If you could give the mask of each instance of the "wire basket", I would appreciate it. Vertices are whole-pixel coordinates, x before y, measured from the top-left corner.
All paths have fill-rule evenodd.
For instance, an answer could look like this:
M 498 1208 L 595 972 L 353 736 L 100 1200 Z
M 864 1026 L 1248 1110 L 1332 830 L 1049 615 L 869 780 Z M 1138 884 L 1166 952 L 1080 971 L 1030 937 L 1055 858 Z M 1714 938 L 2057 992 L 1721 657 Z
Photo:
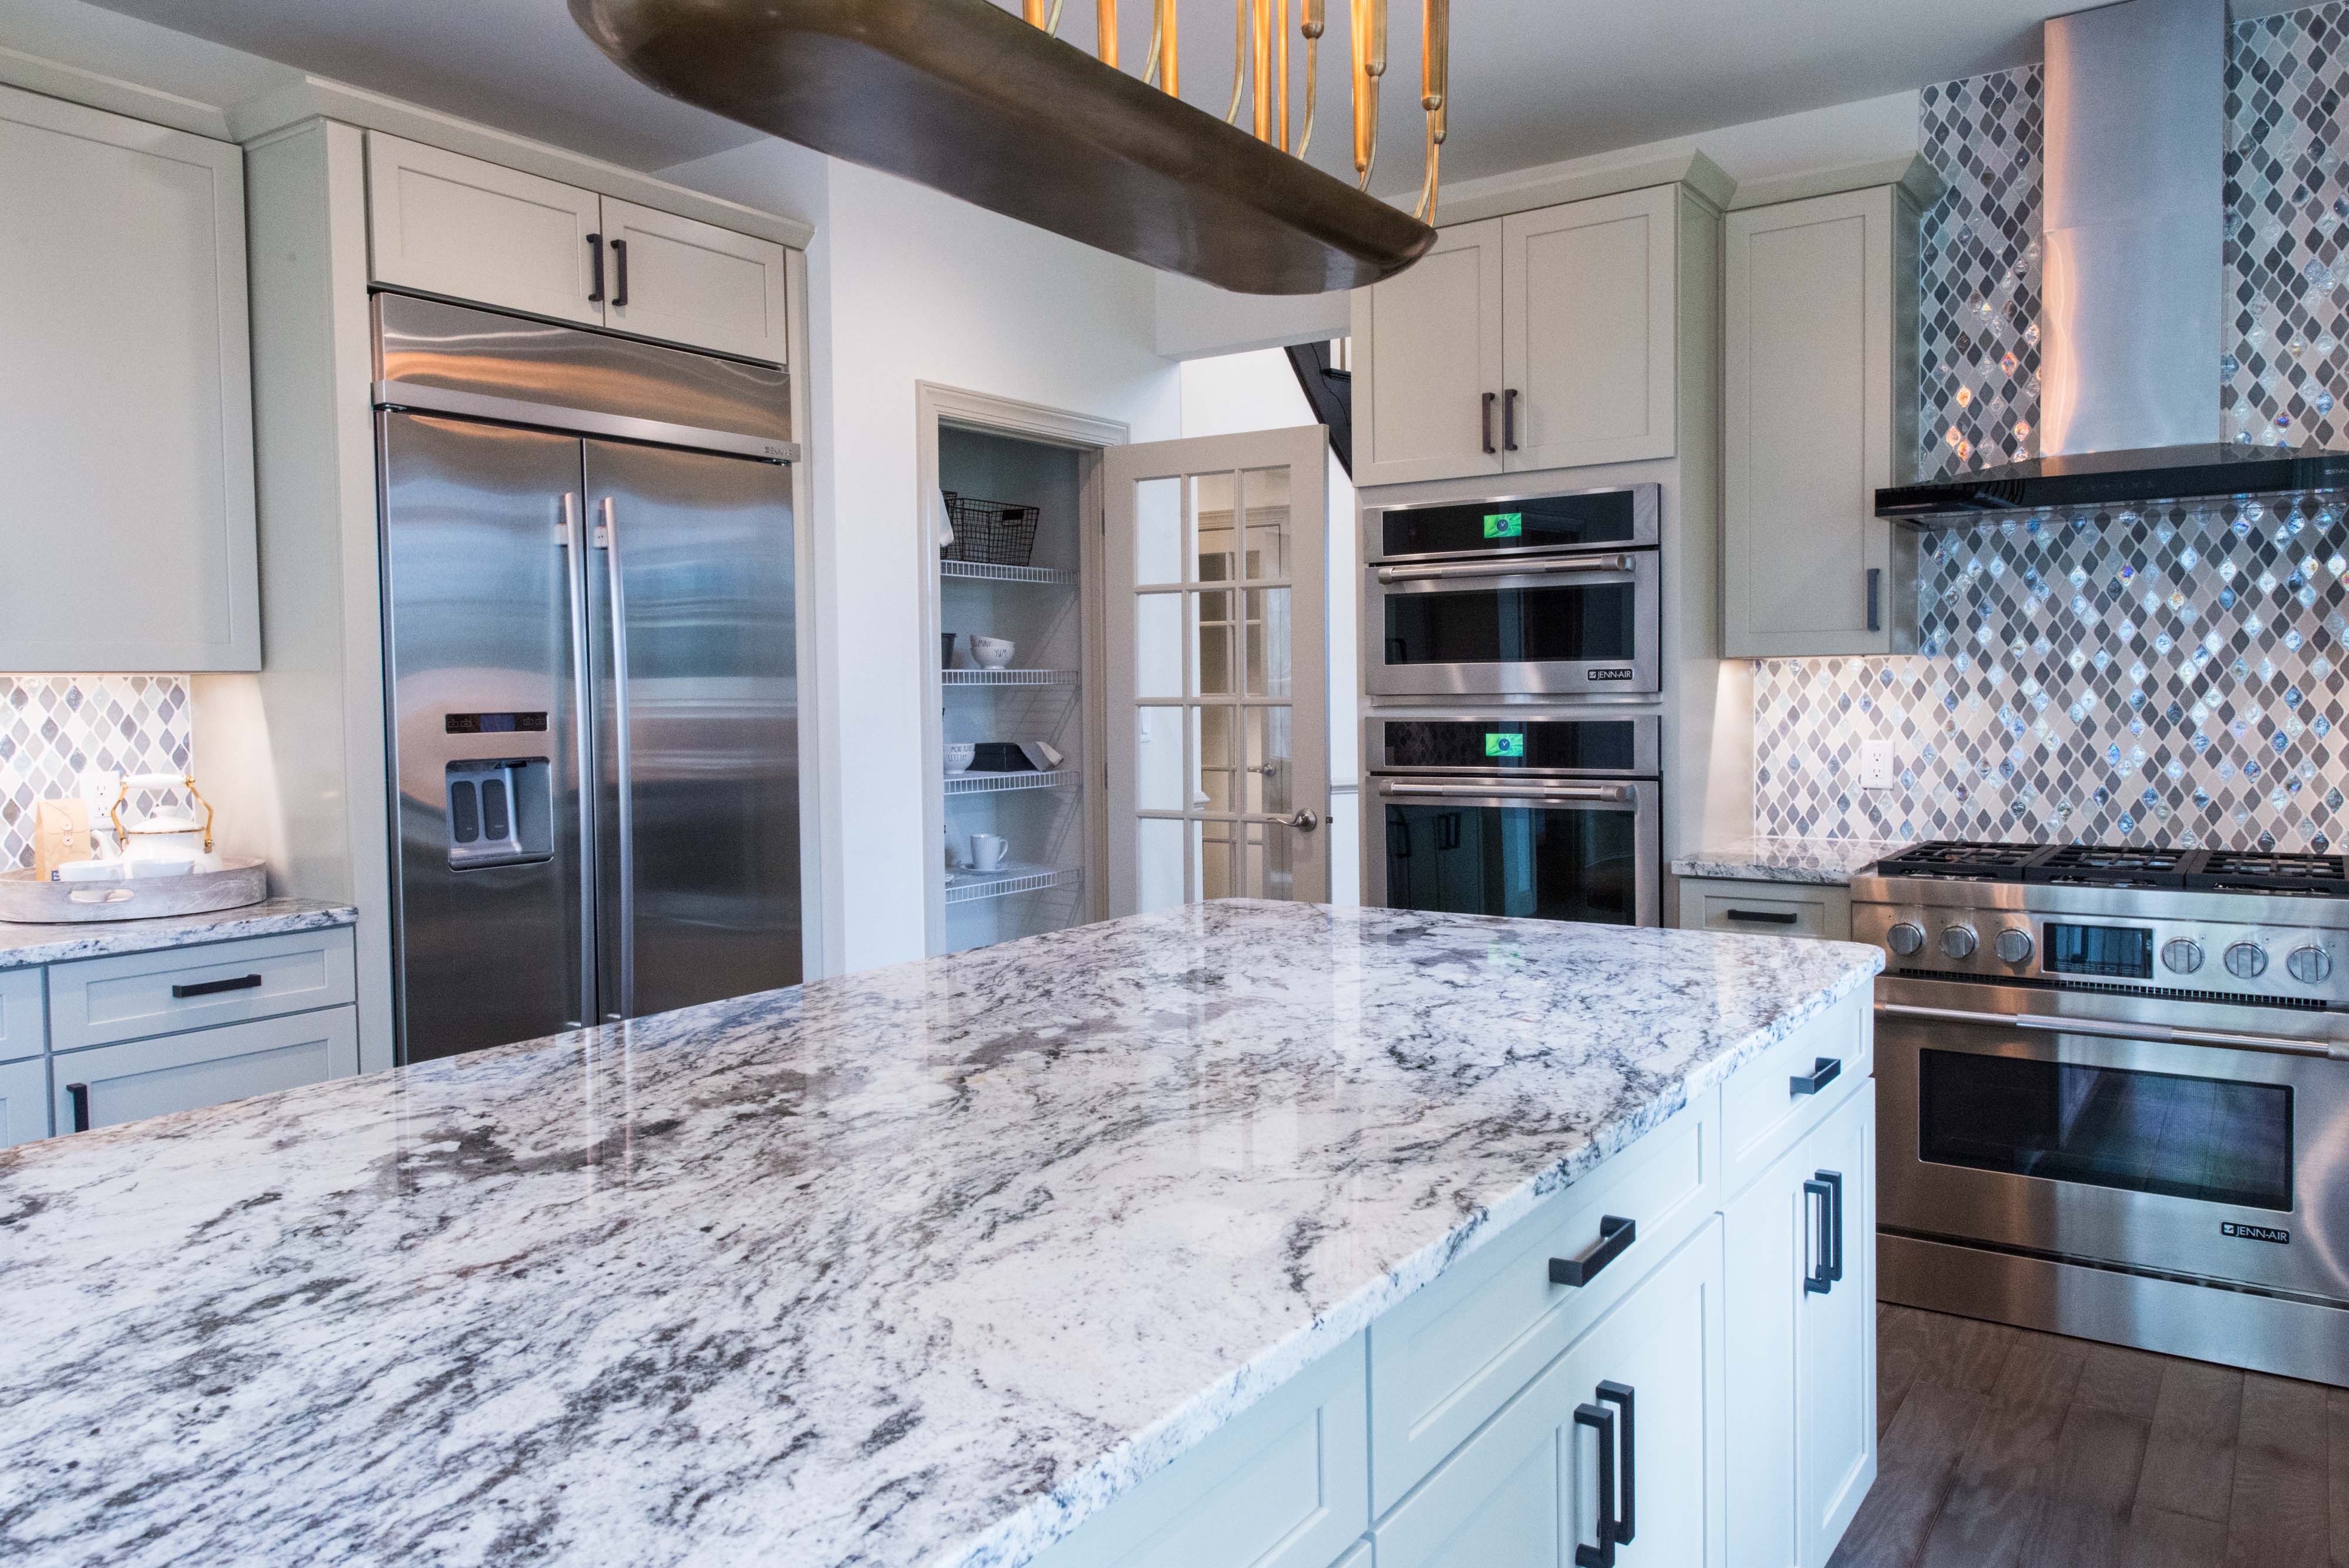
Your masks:
M 1040 508 L 965 497 L 947 491 L 945 499 L 955 540 L 944 549 L 944 558 L 962 562 L 1023 567 L 1029 566 L 1040 518 Z

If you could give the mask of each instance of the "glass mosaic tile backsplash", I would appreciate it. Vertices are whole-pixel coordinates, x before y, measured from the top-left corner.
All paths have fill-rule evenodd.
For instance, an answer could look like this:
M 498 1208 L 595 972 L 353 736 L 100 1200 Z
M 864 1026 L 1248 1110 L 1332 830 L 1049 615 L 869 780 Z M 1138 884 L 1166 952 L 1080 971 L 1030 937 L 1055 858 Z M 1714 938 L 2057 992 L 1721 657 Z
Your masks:
M 2012 517 L 1930 536 L 1921 571 L 1919 657 L 1763 661 L 1755 679 L 1755 830 L 1785 836 L 2009 838 L 2302 849 L 2341 846 L 2349 765 L 2342 754 L 2347 495 L 2262 498 L 2243 505 L 2152 506 L 2117 515 Z M 2349 5 L 2333 4 L 2235 23 L 2230 36 L 2223 224 L 2226 351 L 2211 370 L 2212 435 L 2265 444 L 2349 446 L 2349 424 L 2335 407 L 2349 373 L 2349 180 L 2339 108 L 2349 96 Z M 2006 463 L 2036 454 L 2044 85 L 2037 66 L 1926 88 L 1920 97 L 1920 147 L 1951 184 L 1921 227 L 1920 477 Z M 1895 789 L 1857 789 L 1860 742 L 1890 739 L 1900 764 Z
M 36 802 L 44 799 L 78 797 L 80 774 L 89 768 L 119 773 L 186 772 L 192 749 L 189 683 L 182 675 L 0 675 L 0 870 L 31 867 Z M 141 795 L 137 802 L 142 811 L 154 804 Z
M 2307 495 L 2095 514 L 2022 516 L 1925 536 L 1918 657 L 1761 661 L 1756 668 L 1756 831 L 1769 835 L 1841 837 L 1958 837 L 2324 849 L 2344 840 L 2343 642 L 2349 638 L 2349 540 L 2339 497 Z M 1859 745 L 1868 738 L 1892 741 L 1899 769 L 1895 788 L 1873 793 L 1857 788 Z

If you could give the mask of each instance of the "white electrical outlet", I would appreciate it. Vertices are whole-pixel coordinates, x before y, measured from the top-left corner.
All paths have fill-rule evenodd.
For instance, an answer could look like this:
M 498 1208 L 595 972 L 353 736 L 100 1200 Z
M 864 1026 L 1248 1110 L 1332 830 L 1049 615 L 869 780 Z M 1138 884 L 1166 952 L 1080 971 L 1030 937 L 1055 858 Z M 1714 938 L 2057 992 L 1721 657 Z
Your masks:
M 1860 753 L 1861 784 L 1863 788 L 1872 790 L 1888 790 L 1893 787 L 1896 769 L 1892 741 L 1874 738 L 1863 742 Z

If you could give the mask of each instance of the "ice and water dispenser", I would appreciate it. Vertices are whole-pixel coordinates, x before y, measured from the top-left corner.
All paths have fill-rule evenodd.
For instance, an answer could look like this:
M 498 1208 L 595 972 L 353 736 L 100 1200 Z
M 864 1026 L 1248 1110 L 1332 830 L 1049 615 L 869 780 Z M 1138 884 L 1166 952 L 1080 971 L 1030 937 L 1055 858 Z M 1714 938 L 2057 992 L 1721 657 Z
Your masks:
M 553 779 L 549 758 L 538 756 L 451 762 L 445 769 L 446 809 L 449 861 L 453 869 L 541 863 L 553 857 Z M 451 734 L 544 733 L 547 716 L 542 713 L 446 714 L 445 728 Z

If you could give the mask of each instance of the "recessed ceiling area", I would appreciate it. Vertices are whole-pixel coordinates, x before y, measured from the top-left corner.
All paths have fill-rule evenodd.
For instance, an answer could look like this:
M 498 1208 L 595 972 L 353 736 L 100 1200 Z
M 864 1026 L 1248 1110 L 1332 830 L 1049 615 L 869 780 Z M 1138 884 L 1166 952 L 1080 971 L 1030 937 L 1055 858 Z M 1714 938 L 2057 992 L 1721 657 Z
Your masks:
M 1444 158 L 1448 180 L 1475 177 L 1881 95 L 2036 59 L 2042 20 L 2082 7 L 2058 0 L 1675 0 L 1631 6 L 1616 0 L 1464 0 L 1453 9 L 1452 130 Z M 652 92 L 607 62 L 574 26 L 562 0 L 102 0 L 106 8 L 636 168 L 660 169 L 751 141 L 759 133 Z M 1419 5 L 1391 0 L 1391 67 L 1381 97 L 1381 156 L 1410 173 L 1378 179 L 1381 190 L 1415 188 L 1420 163 Z M 1185 98 L 1219 115 L 1230 99 L 1234 50 L 1233 0 L 1182 0 Z M 1322 53 L 1321 118 L 1312 151 L 1316 165 L 1350 173 L 1345 4 L 1335 0 Z M 1121 16 L 1121 50 L 1130 68 L 1148 53 L 1147 0 L 1127 0 Z M 1064 0 L 1062 36 L 1090 50 L 1094 43 L 1094 5 Z M 1302 50 L 1292 47 L 1292 119 L 1302 121 Z M 2288 7 L 2257 0 L 2234 8 L 2239 18 Z

